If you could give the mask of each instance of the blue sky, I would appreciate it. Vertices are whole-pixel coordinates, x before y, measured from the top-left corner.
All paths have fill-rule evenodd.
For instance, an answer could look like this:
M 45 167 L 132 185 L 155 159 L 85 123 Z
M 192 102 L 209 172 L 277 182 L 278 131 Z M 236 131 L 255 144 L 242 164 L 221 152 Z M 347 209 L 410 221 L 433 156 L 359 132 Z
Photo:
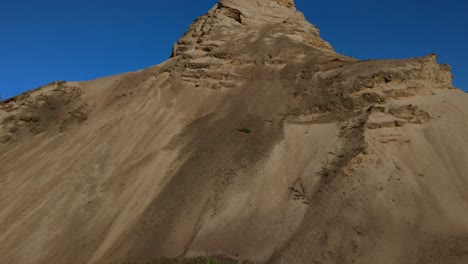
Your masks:
M 217 0 L 141 1 L 95 1 L 19 0 L 15 1 L 3 1 L 0 5 L 0 93 L 7 98 L 55 80 L 84 80 L 141 69 L 160 63 L 168 58 L 172 45 L 184 32 L 196 17 L 205 13 L 215 4 Z M 401 58 L 423 56 L 433 52 L 439 54 L 439 62 L 451 64 L 455 78 L 454 85 L 468 91 L 468 1 L 454 0 L 405 0 L 382 1 L 368 0 L 339 0 L 331 1 L 295 0 L 297 7 L 304 13 L 308 20 L 319 27 L 323 38 L 331 43 L 336 51 L 360 59 L 387 58 Z

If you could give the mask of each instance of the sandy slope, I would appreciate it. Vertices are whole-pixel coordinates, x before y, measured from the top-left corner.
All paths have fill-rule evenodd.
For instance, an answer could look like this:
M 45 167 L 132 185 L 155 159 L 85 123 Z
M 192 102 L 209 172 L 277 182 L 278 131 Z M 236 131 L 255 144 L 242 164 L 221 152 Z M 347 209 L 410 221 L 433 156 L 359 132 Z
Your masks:
M 468 199 L 466 191 L 468 181 L 467 146 L 468 121 L 463 116 L 467 115 L 466 102 L 467 95 L 463 91 L 437 90 L 434 95 L 411 97 L 391 101 L 384 105 L 391 107 L 410 104 L 426 110 L 433 117 L 425 124 L 407 124 L 401 127 L 386 127 L 366 130 L 365 135 L 367 146 L 366 154 L 360 154 L 346 166 L 341 178 L 337 178 L 327 189 L 326 193 L 315 199 L 320 206 L 309 211 L 297 233 L 286 248 L 279 253 L 276 263 L 307 263 L 312 258 L 324 263 L 377 263 L 417 263 L 468 263 Z
M 0 263 L 117 263 L 152 261 L 161 256 L 173 258 L 223 254 L 234 259 L 273 263 L 377 263 L 431 263 L 468 263 L 468 257 L 468 162 L 468 95 L 451 87 L 450 67 L 436 63 L 435 55 L 404 60 L 360 61 L 335 53 L 329 44 L 320 39 L 317 29 L 306 21 L 290 1 L 264 1 L 224 0 L 195 22 L 175 46 L 171 59 L 153 68 L 87 82 L 59 82 L 48 85 L 0 104 Z

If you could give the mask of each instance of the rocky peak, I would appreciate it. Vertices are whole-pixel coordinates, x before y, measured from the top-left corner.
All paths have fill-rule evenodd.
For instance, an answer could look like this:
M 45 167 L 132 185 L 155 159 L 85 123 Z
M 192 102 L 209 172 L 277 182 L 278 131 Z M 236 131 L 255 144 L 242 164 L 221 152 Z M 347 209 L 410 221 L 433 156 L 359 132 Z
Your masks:
M 290 0 L 258 0 L 254 1 L 244 0 L 220 0 L 219 5 L 226 8 L 237 10 L 242 16 L 247 25 L 255 26 L 262 25 L 269 23 L 277 23 L 287 19 L 295 18 L 300 20 L 305 18 L 295 9 L 294 1 Z
M 282 8 L 286 7 L 288 9 L 295 10 L 295 5 L 293 0 L 254 0 L 256 1 L 248 0 L 221 0 L 220 2 L 226 5 L 235 5 L 240 6 L 249 7 L 253 9 L 275 9 Z
M 293 0 L 220 0 L 207 14 L 197 19 L 189 28 L 181 39 L 174 45 L 171 57 L 182 55 L 187 52 L 191 54 L 201 54 L 201 51 L 211 50 L 232 42 L 233 40 L 247 38 L 251 40 L 260 37 L 264 39 L 277 39 L 282 37 L 286 37 L 294 41 L 325 50 L 332 51 L 331 45 L 325 41 L 321 39 L 318 28 L 307 21 L 301 12 L 296 10 Z M 249 43 L 247 39 L 244 43 Z
M 292 0 L 220 0 L 209 12 L 196 20 L 174 46 L 170 61 L 161 68 L 161 72 L 170 71 L 172 75 L 180 75 L 180 80 L 187 81 L 187 86 L 194 83 L 198 86 L 217 88 L 236 85 L 240 82 L 233 80 L 232 73 L 247 66 L 269 63 L 264 61 L 265 59 L 278 67 L 288 61 L 292 61 L 305 49 L 317 50 L 321 53 L 334 57 L 338 56 L 333 50 L 330 44 L 321 39 L 318 28 L 307 21 L 302 13 L 296 10 Z M 275 59 L 271 54 L 276 54 Z

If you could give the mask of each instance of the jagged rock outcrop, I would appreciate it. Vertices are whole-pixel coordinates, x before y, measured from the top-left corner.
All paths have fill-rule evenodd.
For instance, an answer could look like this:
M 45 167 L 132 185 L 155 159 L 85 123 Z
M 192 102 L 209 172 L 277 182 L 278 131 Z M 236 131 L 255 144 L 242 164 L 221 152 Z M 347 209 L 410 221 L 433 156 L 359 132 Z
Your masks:
M 328 43 L 320 38 L 318 29 L 307 22 L 291 0 L 222 0 L 205 15 L 198 19 L 175 45 L 170 59 L 159 65 L 140 71 L 84 82 L 56 82 L 0 103 L 0 263 L 127 263 L 142 262 L 169 263 L 173 259 L 190 261 L 192 257 L 222 255 L 227 264 L 242 261 L 261 263 L 376 263 L 467 263 L 468 249 L 468 174 L 468 123 L 467 94 L 453 88 L 450 66 L 438 64 L 433 54 L 421 58 L 361 61 L 336 53 Z

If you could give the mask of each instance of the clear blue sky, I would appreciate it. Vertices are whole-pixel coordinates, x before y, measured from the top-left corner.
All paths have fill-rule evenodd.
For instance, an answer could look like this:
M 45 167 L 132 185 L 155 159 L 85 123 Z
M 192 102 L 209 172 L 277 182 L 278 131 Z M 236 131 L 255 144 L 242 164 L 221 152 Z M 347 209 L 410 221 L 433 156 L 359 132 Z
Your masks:
M 20 0 L 0 2 L 0 90 L 4 99 L 55 80 L 88 80 L 103 76 L 141 69 L 157 64 L 168 58 L 173 43 L 180 37 L 195 18 L 205 13 L 215 4 L 217 0 L 129 1 L 95 1 Z M 422 56 L 433 52 L 439 54 L 439 62 L 451 64 L 455 78 L 455 86 L 468 91 L 468 0 L 400 0 L 386 1 L 364 0 L 338 0 L 332 1 L 296 0 L 296 5 L 306 16 L 308 20 L 320 28 L 323 38 L 330 42 L 338 52 L 361 59 L 382 58 L 400 58 Z

